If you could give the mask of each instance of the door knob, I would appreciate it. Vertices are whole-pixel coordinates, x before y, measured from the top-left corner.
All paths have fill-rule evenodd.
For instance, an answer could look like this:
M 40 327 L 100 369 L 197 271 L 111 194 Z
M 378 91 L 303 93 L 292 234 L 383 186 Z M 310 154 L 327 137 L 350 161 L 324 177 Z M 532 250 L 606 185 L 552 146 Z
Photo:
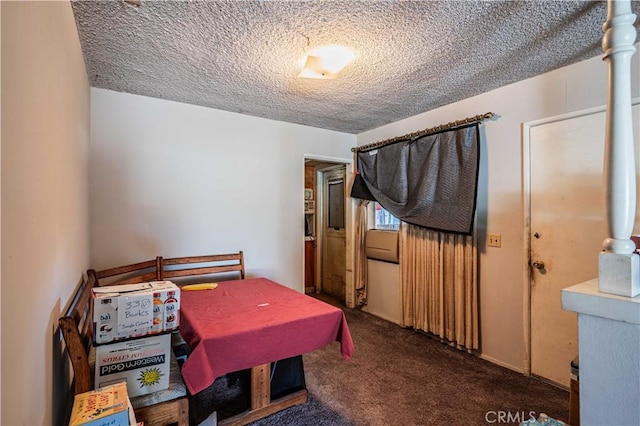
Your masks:
M 544 269 L 545 265 L 544 266 L 544 262 L 540 261 L 535 261 L 531 263 L 531 265 L 532 267 L 538 269 Z

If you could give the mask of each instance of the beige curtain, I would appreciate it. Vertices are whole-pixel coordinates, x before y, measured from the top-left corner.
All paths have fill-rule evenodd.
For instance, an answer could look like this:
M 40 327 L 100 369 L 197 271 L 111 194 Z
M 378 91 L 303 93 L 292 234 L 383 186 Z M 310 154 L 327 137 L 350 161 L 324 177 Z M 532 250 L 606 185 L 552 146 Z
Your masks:
M 355 246 L 354 277 L 356 293 L 356 306 L 366 305 L 367 301 L 367 264 L 365 240 L 366 234 L 368 227 L 368 210 L 369 200 L 360 200 L 358 204 L 355 225 Z
M 477 254 L 475 236 L 469 236 L 445 233 L 429 230 L 402 222 L 400 229 L 400 252 L 402 313 L 403 325 L 434 334 L 451 343 L 467 349 L 478 349 L 478 303 L 477 280 Z

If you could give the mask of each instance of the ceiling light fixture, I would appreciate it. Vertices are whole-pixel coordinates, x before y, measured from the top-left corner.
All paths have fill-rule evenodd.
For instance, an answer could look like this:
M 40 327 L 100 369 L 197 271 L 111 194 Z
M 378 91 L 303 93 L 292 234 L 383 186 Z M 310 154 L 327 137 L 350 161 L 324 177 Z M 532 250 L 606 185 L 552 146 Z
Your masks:
M 308 52 L 304 66 L 299 76 L 305 78 L 328 79 L 335 79 L 339 72 L 354 59 L 355 54 L 350 48 L 340 45 L 328 45 L 313 49 Z

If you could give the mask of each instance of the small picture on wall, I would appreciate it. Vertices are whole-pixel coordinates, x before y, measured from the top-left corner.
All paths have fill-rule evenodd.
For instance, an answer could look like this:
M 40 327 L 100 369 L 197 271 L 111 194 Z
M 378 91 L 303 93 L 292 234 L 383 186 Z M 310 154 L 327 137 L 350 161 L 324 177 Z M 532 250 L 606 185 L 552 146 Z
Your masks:
M 304 199 L 307 200 L 312 200 L 313 198 L 313 189 L 307 188 L 305 188 L 304 191 Z
M 312 213 L 314 210 L 315 205 L 314 201 L 310 200 L 306 201 L 305 200 L 304 207 L 305 213 Z

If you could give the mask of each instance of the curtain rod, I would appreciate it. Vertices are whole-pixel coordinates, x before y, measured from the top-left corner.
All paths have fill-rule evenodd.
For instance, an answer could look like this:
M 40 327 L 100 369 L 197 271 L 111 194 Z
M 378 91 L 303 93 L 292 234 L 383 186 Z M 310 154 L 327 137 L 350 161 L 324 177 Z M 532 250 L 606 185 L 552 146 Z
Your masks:
M 352 148 L 351 152 L 359 152 L 366 151 L 412 138 L 426 136 L 441 131 L 458 127 L 468 124 L 481 122 L 486 119 L 491 119 L 495 114 L 491 112 L 474 116 L 430 128 L 400 136 L 373 143 L 368 144 L 361 146 Z

